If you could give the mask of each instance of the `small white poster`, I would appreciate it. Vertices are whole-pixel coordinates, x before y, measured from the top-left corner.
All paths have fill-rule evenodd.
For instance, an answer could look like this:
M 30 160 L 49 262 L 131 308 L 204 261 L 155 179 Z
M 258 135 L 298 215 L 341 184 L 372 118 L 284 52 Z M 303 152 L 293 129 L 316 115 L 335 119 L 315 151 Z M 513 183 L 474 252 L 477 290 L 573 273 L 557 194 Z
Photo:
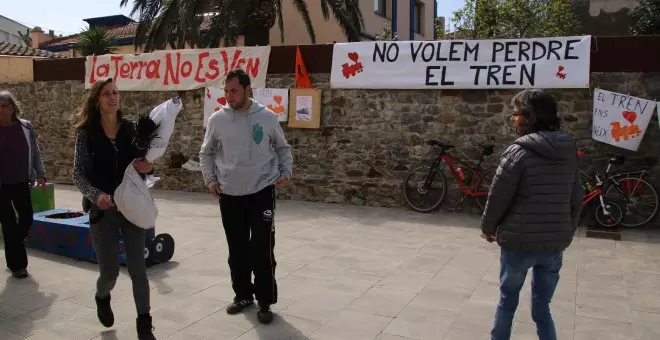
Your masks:
M 656 102 L 649 100 L 632 96 L 599 89 L 595 89 L 593 103 L 593 115 L 592 138 L 598 141 L 633 151 L 637 151 L 646 131 L 656 106 Z
M 289 92 L 287 88 L 257 88 L 253 90 L 253 98 L 270 109 L 278 117 L 278 121 L 285 122 L 288 120 L 288 110 Z
M 224 96 L 224 88 L 209 87 L 205 87 L 204 108 L 204 117 L 203 126 L 206 127 L 210 117 L 214 112 L 218 111 L 227 104 L 227 100 Z
M 311 121 L 313 112 L 312 111 L 312 96 L 296 96 L 296 119 L 300 121 Z

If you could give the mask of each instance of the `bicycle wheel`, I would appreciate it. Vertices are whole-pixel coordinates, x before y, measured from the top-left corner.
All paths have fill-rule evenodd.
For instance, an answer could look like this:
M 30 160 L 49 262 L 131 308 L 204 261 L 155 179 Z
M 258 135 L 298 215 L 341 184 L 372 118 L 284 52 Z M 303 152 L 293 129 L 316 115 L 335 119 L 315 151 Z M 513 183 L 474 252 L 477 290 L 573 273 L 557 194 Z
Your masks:
M 624 227 L 632 228 L 645 226 L 655 217 L 658 211 L 658 194 L 651 184 L 640 178 L 628 177 L 617 180 L 618 185 L 609 185 L 604 195 L 605 199 L 609 202 L 615 202 L 621 207 L 623 216 L 621 224 Z
M 610 215 L 605 215 L 604 213 L 603 206 L 599 204 L 595 210 L 595 218 L 597 223 L 601 226 L 605 228 L 613 228 L 620 224 L 622 220 L 623 216 L 622 210 L 620 206 L 613 202 L 606 202 L 605 203 L 608 207 Z
M 485 169 L 480 173 L 480 177 L 475 187 L 477 192 L 489 192 L 492 182 L 494 176 L 497 169 L 497 167 L 490 167 Z M 474 196 L 477 206 L 481 209 L 482 213 L 485 209 L 485 206 L 487 202 L 488 196 Z
M 411 171 L 404 181 L 403 195 L 406 203 L 409 207 L 418 212 L 427 213 L 436 210 L 443 202 L 446 196 L 447 179 L 440 167 L 436 169 L 433 179 L 427 188 L 426 181 L 431 172 L 429 166 L 421 166 Z

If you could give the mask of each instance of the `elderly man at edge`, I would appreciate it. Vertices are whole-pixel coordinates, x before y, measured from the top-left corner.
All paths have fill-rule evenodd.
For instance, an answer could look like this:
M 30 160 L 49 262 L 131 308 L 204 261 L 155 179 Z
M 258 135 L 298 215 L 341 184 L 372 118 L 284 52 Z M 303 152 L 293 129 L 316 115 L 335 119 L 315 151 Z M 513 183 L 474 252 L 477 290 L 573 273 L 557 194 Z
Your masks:
M 510 338 L 513 318 L 519 302 L 519 294 L 528 271 L 532 267 L 531 315 L 537 326 L 537 333 L 540 340 L 557 340 L 556 332 L 550 309 L 550 303 L 558 282 L 563 259 L 563 252 L 571 243 L 576 229 L 581 208 L 581 198 L 582 192 L 576 146 L 574 140 L 566 133 L 559 130 L 560 126 L 556 100 L 551 94 L 537 89 L 528 89 L 517 94 L 512 101 L 514 107 L 511 120 L 519 137 L 504 151 L 494 178 L 485 210 L 482 217 L 481 229 L 487 241 L 496 242 L 501 246 L 500 269 L 500 300 L 496 310 L 494 324 L 491 334 L 491 340 L 506 340 Z

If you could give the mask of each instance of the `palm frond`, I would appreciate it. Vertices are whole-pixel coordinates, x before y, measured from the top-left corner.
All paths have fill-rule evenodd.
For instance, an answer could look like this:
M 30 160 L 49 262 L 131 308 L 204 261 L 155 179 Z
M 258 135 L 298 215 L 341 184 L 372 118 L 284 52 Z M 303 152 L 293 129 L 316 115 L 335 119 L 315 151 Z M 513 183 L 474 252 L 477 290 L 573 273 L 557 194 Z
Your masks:
M 312 44 L 316 43 L 314 30 L 313 25 L 311 21 L 310 14 L 305 0 L 293 0 L 293 4 L 300 14 L 305 24 L 309 34 Z
M 208 4 L 208 0 L 189 0 L 187 1 L 182 1 L 179 10 L 179 16 L 182 20 L 178 26 L 184 28 L 183 40 L 189 44 L 191 48 L 199 47 L 199 37 L 200 27 L 203 20 L 203 11 Z
M 329 12 L 328 3 L 325 1 L 321 1 L 320 3 L 321 7 L 322 15 L 325 21 L 329 20 Z
M 224 36 L 223 38 L 225 46 L 235 46 L 241 28 L 246 20 L 249 9 L 254 5 L 255 1 L 241 0 L 224 0 L 223 2 L 225 6 L 222 12 L 225 13 L 224 28 Z
M 178 16 L 178 1 L 169 1 L 164 6 L 161 13 L 153 21 L 153 23 L 149 30 L 149 32 L 145 42 L 145 52 L 147 52 L 159 49 L 163 49 L 169 40 L 169 36 L 176 32 L 177 23 L 179 19 Z
M 79 34 L 79 41 L 76 43 L 74 48 L 83 56 L 94 55 L 101 55 L 111 53 L 116 49 L 112 47 L 115 39 L 105 28 L 96 27 L 84 31 Z
M 359 41 L 364 28 L 364 21 L 357 0 L 351 0 L 339 1 L 335 0 L 321 0 L 321 6 L 328 6 L 339 24 L 348 41 L 350 42 Z
M 279 29 L 280 30 L 281 42 L 283 45 L 284 41 L 284 22 L 283 17 L 281 0 L 275 0 L 276 13 Z

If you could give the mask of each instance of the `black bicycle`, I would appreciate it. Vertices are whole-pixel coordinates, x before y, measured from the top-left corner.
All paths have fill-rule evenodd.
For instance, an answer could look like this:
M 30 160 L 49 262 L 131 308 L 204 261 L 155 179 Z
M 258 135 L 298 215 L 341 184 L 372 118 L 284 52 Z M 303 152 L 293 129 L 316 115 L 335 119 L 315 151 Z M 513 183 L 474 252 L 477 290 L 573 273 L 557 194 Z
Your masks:
M 625 156 L 617 154 L 609 154 L 610 158 L 603 177 L 597 170 L 593 177 L 581 170 L 581 176 L 585 193 L 590 193 L 597 187 L 599 183 L 603 183 L 603 196 L 606 201 L 616 203 L 622 210 L 622 217 L 621 226 L 631 228 L 646 226 L 650 221 L 654 219 L 658 212 L 659 203 L 657 191 L 647 180 L 649 174 L 647 170 L 642 170 L 626 172 L 617 172 L 609 173 L 613 166 L 622 166 L 625 162 Z M 584 151 L 578 148 L 578 156 L 583 157 Z

